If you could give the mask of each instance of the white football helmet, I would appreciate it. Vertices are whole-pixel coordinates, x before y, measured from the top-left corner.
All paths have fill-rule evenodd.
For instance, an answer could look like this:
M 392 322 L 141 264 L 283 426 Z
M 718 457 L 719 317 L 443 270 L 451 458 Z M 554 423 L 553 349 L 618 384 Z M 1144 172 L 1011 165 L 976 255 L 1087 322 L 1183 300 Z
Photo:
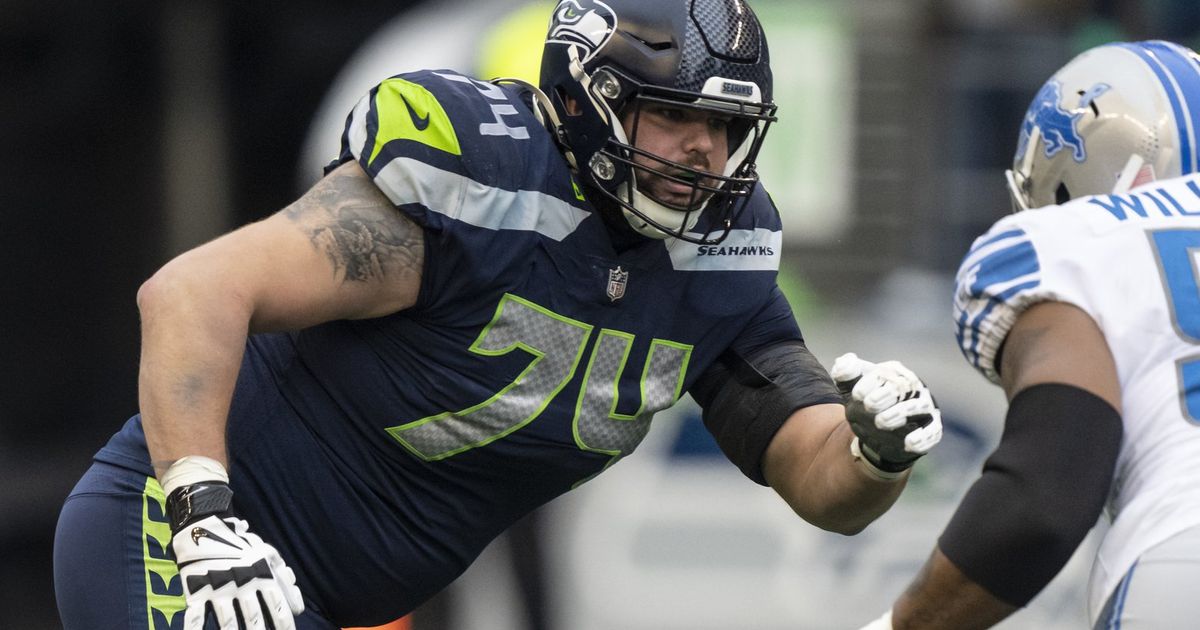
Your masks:
M 1200 57 L 1188 48 L 1164 41 L 1108 44 L 1091 49 L 1073 59 L 1048 80 L 1038 92 L 1024 118 L 1012 169 L 1006 175 L 1015 210 L 1037 208 L 1092 194 L 1121 194 L 1152 181 L 1176 177 L 1200 170 Z

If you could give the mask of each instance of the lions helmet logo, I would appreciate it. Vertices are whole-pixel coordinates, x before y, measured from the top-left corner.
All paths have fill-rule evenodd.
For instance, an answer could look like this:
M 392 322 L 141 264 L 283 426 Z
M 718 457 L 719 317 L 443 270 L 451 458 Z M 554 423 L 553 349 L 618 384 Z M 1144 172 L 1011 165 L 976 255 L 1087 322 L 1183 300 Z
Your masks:
M 1083 162 L 1087 159 L 1084 140 L 1077 130 L 1078 120 L 1083 117 L 1083 112 L 1072 113 L 1061 106 L 1062 97 L 1060 82 L 1050 81 L 1041 88 L 1026 114 L 1022 127 L 1016 156 L 1018 160 L 1024 156 L 1035 128 L 1039 129 L 1041 139 L 1045 146 L 1045 158 L 1051 158 L 1066 147 L 1072 148 L 1072 157 L 1077 162 Z
M 616 29 L 617 23 L 616 15 L 609 6 L 597 0 L 563 0 L 555 10 L 551 20 L 547 43 L 559 43 L 582 48 L 580 60 L 586 64 L 609 41 Z

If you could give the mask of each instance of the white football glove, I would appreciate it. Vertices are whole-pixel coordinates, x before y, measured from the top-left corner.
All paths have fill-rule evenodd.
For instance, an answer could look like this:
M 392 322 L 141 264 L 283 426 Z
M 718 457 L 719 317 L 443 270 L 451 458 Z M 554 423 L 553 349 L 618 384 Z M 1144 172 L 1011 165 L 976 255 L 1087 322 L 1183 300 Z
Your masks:
M 184 630 L 200 630 L 204 627 L 206 611 L 210 606 L 221 630 L 263 630 L 267 628 L 265 618 L 269 617 L 276 630 L 295 630 L 294 616 L 304 612 L 303 601 L 292 570 L 286 566 L 276 550 L 250 531 L 245 520 L 232 516 L 210 515 L 185 525 L 173 535 L 172 543 L 187 602 Z M 244 625 L 239 625 L 235 609 L 239 610 Z
M 266 630 L 268 618 L 275 630 L 295 630 L 294 616 L 304 612 L 304 604 L 292 570 L 286 566 L 276 549 L 251 532 L 246 522 L 232 513 L 232 493 L 227 472 L 220 462 L 204 456 L 187 456 L 175 461 L 161 477 L 172 534 L 172 546 L 186 598 L 184 630 L 202 630 L 210 608 L 220 630 Z
M 851 446 L 853 452 L 886 476 L 897 476 L 930 450 L 940 441 L 942 434 L 941 413 L 928 389 L 912 371 L 897 361 L 889 361 L 878 364 L 863 360 L 851 352 L 836 358 L 830 373 L 845 398 L 847 419 L 856 437 Z

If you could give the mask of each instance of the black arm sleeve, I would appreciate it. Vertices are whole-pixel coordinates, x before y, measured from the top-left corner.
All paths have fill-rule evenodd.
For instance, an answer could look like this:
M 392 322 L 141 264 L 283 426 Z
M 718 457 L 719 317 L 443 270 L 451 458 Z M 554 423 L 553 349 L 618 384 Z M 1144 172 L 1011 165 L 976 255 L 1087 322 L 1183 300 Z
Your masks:
M 704 423 L 724 453 L 750 479 L 762 485 L 767 485 L 761 469 L 762 456 L 774 435 L 792 413 L 801 408 L 823 403 L 842 403 L 842 398 L 828 373 L 800 340 L 771 345 L 747 359 L 728 351 L 705 372 L 689 391 L 703 409 Z
M 1020 391 L 1010 404 L 1000 445 L 985 463 L 982 476 L 967 493 L 938 542 L 940 549 L 962 572 L 1004 602 L 1023 607 L 1060 571 L 1099 517 L 1110 487 L 1123 433 L 1120 415 L 1110 404 L 1081 388 L 1059 384 L 1040 384 Z

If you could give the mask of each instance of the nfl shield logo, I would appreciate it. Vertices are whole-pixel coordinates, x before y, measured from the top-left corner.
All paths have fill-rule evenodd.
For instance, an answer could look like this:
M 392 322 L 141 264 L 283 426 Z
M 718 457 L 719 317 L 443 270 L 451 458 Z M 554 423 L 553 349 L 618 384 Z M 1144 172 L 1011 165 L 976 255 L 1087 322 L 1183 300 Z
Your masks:
M 628 272 L 623 271 L 619 265 L 616 269 L 610 269 L 606 292 L 611 301 L 616 301 L 624 296 L 626 288 L 628 276 Z

